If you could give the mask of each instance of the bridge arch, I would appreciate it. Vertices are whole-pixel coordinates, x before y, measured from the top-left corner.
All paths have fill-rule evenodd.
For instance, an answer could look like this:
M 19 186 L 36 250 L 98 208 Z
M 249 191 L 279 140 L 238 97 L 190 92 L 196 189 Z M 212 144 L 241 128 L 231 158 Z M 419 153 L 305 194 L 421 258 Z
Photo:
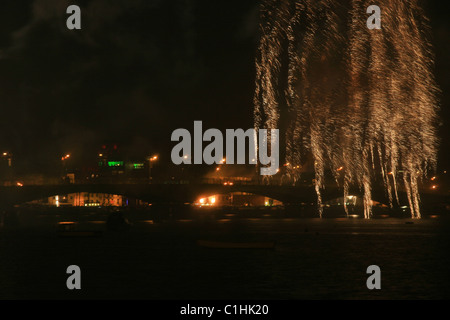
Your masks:
M 283 202 L 277 199 L 268 196 L 263 194 L 259 194 L 240 191 L 234 191 L 224 190 L 218 193 L 208 192 L 200 194 L 196 200 L 193 204 L 200 206 L 210 205 L 219 206 L 264 206 L 283 205 Z

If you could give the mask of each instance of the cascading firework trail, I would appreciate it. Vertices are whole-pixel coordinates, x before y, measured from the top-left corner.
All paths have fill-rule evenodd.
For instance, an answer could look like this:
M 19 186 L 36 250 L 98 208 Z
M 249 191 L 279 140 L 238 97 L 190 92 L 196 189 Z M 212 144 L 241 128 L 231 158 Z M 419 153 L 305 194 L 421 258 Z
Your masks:
M 325 188 L 325 172 L 332 172 L 336 183 L 343 188 L 344 197 L 348 196 L 351 185 L 359 187 L 364 193 L 364 216 L 369 219 L 372 214 L 372 195 L 374 182 L 380 180 L 386 191 L 391 207 L 394 201 L 399 202 L 399 190 L 406 192 L 412 218 L 420 218 L 419 184 L 436 165 L 437 143 L 436 128 L 438 105 L 437 97 L 438 90 L 432 73 L 433 57 L 428 35 L 429 31 L 428 22 L 417 0 L 380 0 L 376 3 L 382 11 L 381 29 L 368 29 L 366 23 L 368 16 L 366 10 L 374 1 L 360 0 L 337 1 L 333 0 L 265 0 L 261 6 L 260 40 L 256 62 L 256 81 L 254 119 L 256 128 L 280 128 L 286 149 L 286 176 L 294 183 L 299 177 L 299 167 L 310 161 L 314 169 L 319 212 L 322 217 L 321 189 Z

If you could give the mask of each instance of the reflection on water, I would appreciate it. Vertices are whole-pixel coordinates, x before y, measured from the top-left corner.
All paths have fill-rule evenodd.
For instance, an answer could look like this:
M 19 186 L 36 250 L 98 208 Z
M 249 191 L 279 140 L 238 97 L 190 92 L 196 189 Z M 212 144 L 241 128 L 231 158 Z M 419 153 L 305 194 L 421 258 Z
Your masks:
M 283 218 L 276 215 L 243 215 L 239 213 L 207 216 L 204 212 L 188 217 L 172 215 L 159 220 L 146 211 L 130 210 L 122 213 L 130 228 L 109 229 L 107 221 L 109 213 L 101 210 L 95 211 L 73 212 L 60 210 L 46 213 L 29 211 L 21 211 L 16 226 L 3 226 L 0 230 L 0 299 L 85 298 L 89 299 L 126 298 L 167 299 L 358 299 L 429 299 L 450 298 L 450 280 L 448 275 L 450 234 L 449 218 L 441 216 L 419 220 L 401 219 L 388 217 L 372 220 L 340 218 L 323 219 L 313 218 Z M 198 240 L 225 243 L 257 243 L 276 242 L 273 249 L 206 248 L 198 245 Z M 82 291 L 70 291 L 65 287 L 67 265 L 78 264 L 82 271 Z M 366 288 L 366 268 L 373 264 L 379 265 L 382 273 L 382 290 L 372 292 Z M 57 237 L 58 226 L 71 226 L 70 233 L 79 231 L 78 236 Z

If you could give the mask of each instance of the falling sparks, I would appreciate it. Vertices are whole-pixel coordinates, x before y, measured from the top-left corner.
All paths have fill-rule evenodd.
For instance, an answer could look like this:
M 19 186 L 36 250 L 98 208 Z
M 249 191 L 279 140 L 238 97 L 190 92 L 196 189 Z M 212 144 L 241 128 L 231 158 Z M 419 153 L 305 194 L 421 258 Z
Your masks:
M 325 173 L 330 170 L 339 186 L 343 187 L 344 197 L 348 196 L 350 186 L 358 186 L 363 192 L 365 219 L 372 216 L 372 192 L 376 181 L 382 181 L 392 208 L 394 199 L 399 202 L 398 191 L 406 192 L 412 218 L 420 218 L 419 184 L 436 165 L 437 144 L 436 129 L 438 103 L 436 97 L 438 91 L 432 72 L 433 56 L 428 36 L 428 22 L 417 0 L 380 0 L 377 4 L 382 10 L 382 30 L 369 30 L 366 26 L 367 15 L 366 8 L 373 3 L 366 0 L 349 0 L 345 2 L 330 0 L 319 1 L 313 0 L 293 1 L 265 0 L 261 6 L 261 34 L 256 63 L 256 88 L 254 98 L 254 114 L 255 128 L 278 128 L 283 132 L 286 151 L 286 175 L 293 184 L 299 179 L 300 171 L 294 169 L 312 162 L 315 174 L 314 185 L 317 195 L 319 215 L 323 216 L 321 191 L 325 188 Z

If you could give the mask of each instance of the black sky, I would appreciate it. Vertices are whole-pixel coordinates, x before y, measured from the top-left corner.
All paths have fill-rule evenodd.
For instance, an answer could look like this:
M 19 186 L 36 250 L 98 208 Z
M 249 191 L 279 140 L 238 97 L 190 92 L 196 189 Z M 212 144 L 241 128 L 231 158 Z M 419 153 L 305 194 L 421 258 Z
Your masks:
M 62 154 L 86 155 L 94 152 L 104 143 L 116 143 L 128 152 L 144 155 L 157 152 L 168 159 L 171 146 L 170 133 L 181 126 L 191 130 L 194 120 L 203 120 L 205 127 L 228 128 L 251 128 L 253 123 L 254 59 L 258 34 L 258 0 L 240 0 L 217 1 L 205 0 L 95 0 L 89 1 L 35 0 L 31 1 L 8 1 L 0 4 L 0 106 L 2 113 L 0 120 L 0 148 L 13 152 L 16 163 L 22 170 L 37 171 L 57 165 Z M 448 78 L 450 52 L 448 6 L 444 1 L 428 1 L 425 6 L 431 21 L 436 59 L 436 77 L 443 93 L 441 104 L 443 125 L 440 129 L 442 139 L 440 164 L 448 164 L 450 85 Z M 67 30 L 65 23 L 67 18 L 66 9 L 69 4 L 78 4 L 82 10 L 82 30 Z

